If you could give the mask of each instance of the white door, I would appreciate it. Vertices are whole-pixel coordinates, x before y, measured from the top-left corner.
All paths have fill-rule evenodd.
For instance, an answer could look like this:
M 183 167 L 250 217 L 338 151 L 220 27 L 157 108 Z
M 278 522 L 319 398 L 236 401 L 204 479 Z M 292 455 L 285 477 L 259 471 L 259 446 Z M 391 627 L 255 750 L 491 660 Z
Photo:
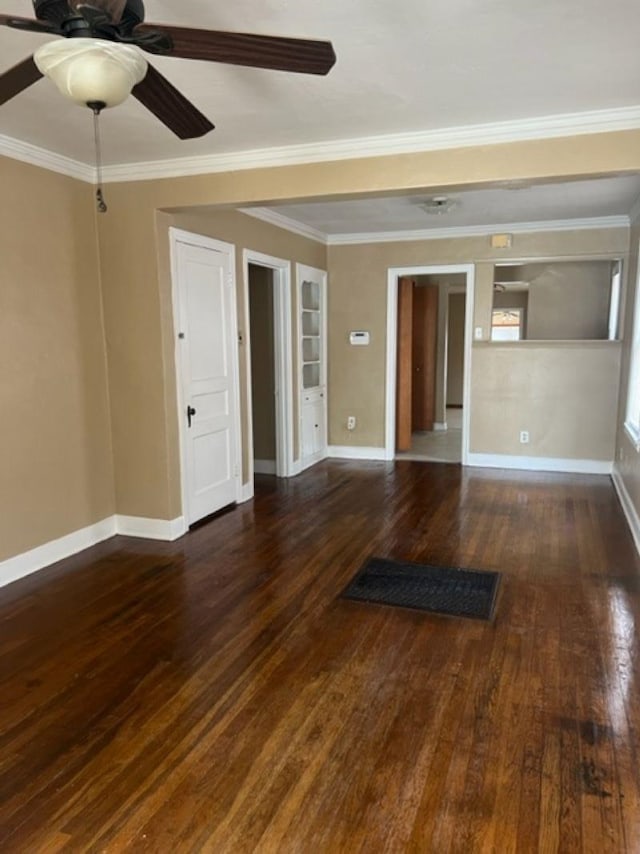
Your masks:
M 239 476 L 239 421 L 237 413 L 237 365 L 234 280 L 232 275 L 233 248 L 207 240 L 206 245 L 195 245 L 177 238 L 173 244 L 178 346 L 179 388 L 182 447 L 184 513 L 189 525 L 238 500 Z

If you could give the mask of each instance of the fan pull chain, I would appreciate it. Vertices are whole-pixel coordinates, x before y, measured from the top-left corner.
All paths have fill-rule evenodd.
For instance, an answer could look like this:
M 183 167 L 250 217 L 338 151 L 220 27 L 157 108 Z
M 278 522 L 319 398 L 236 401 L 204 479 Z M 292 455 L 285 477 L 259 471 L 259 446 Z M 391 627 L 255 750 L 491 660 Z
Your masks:
M 97 102 L 92 102 L 89 105 L 93 112 L 94 124 L 94 136 L 96 160 L 97 183 L 96 198 L 97 210 L 101 213 L 105 213 L 109 210 L 104 199 L 102 187 L 102 161 L 100 129 L 99 117 L 104 104 Z

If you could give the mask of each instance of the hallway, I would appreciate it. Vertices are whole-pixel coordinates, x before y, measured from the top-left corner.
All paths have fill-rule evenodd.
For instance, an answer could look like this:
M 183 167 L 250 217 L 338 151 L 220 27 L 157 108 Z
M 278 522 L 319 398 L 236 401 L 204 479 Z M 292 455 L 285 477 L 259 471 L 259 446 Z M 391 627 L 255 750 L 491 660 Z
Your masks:
M 447 422 L 447 429 L 413 433 L 410 451 L 396 453 L 396 459 L 452 463 L 461 463 L 462 457 L 462 408 L 447 408 L 446 412 Z

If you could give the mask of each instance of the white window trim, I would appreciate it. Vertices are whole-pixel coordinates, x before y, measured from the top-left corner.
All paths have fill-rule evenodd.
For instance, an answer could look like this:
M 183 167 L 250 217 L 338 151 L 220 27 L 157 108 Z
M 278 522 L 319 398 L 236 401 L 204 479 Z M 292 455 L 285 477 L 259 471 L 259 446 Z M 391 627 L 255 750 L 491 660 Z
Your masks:
M 622 262 L 617 260 L 614 264 L 611 281 L 610 309 L 609 313 L 608 332 L 608 340 L 617 340 L 619 336 L 620 316 L 620 304 L 622 276 Z
M 627 403 L 624 427 L 636 450 L 640 453 L 640 246 L 639 244 L 636 274 L 636 288 L 634 301 L 633 328 L 629 360 L 629 372 L 627 390 Z
M 634 446 L 636 451 L 640 452 L 640 431 L 637 426 L 629 421 L 625 421 L 624 425 L 625 431 L 628 437 L 631 441 Z

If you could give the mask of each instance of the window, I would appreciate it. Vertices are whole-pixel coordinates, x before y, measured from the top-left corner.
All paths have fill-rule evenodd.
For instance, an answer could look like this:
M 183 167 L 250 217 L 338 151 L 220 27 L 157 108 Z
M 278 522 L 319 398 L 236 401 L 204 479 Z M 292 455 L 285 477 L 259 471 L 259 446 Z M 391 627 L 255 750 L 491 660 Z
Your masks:
M 639 248 L 636 276 L 636 286 L 633 321 L 633 334 L 630 355 L 629 372 L 627 396 L 627 406 L 625 428 L 635 445 L 636 449 L 640 451 L 640 246 Z
M 514 331 L 497 333 L 493 340 L 615 340 L 618 336 L 618 322 L 620 298 L 621 264 L 619 260 L 605 259 L 581 259 L 573 261 L 541 261 L 503 264 L 499 263 L 494 266 L 493 298 L 492 307 L 495 311 L 521 309 L 520 336 L 516 339 Z
M 491 341 L 517 341 L 521 339 L 522 321 L 522 310 L 518 308 L 516 309 L 493 309 L 492 314 Z

